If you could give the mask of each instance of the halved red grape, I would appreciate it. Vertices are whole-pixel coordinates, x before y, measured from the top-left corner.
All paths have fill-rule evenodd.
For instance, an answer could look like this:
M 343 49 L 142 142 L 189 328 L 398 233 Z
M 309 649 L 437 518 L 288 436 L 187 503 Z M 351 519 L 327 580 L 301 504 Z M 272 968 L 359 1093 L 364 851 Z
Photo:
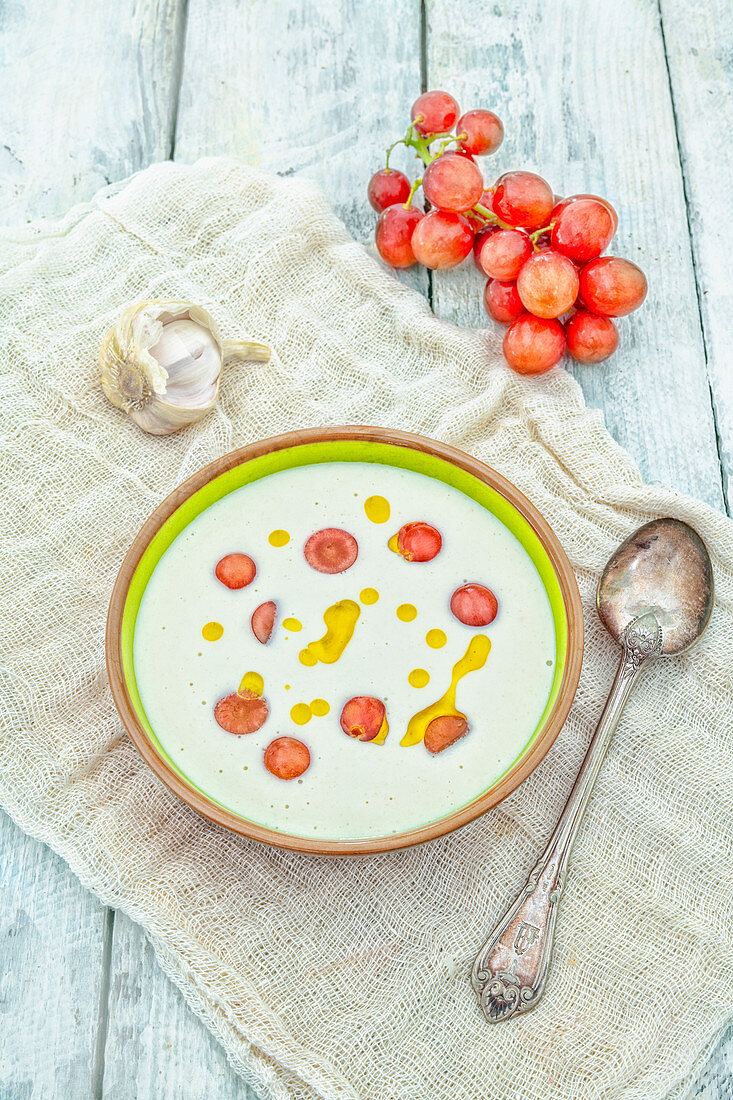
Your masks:
M 479 202 L 483 191 L 483 179 L 480 171 L 471 159 L 452 153 L 444 153 L 429 164 L 424 173 L 422 186 L 425 197 L 429 202 L 439 209 L 456 213 L 463 213 Z
M 231 553 L 222 557 L 215 567 L 215 574 L 218 580 L 227 587 L 234 590 L 241 589 L 248 586 L 256 576 L 256 566 L 251 557 L 242 553 Z
M 245 692 L 241 694 L 234 692 L 224 697 L 218 701 L 214 709 L 214 717 L 219 726 L 229 733 L 239 736 L 253 733 L 260 729 L 267 719 L 269 712 L 268 704 L 265 699 L 250 692 Z
M 462 585 L 454 591 L 450 601 L 450 609 L 454 616 L 465 625 L 476 627 L 489 625 L 495 619 L 498 609 L 498 602 L 494 593 L 483 584 L 473 582 Z
M 553 205 L 554 196 L 550 187 L 544 179 L 533 173 L 521 171 L 507 172 L 500 177 L 496 184 L 492 200 L 492 209 L 503 221 L 512 226 L 535 230 L 548 224 Z
M 402 205 L 393 205 L 384 210 L 377 223 L 375 238 L 378 251 L 384 261 L 396 268 L 406 268 L 412 266 L 416 261 L 411 242 L 416 227 L 423 217 L 422 213 L 413 207 L 406 208 Z
M 543 319 L 526 312 L 514 322 L 507 331 L 503 344 L 504 355 L 512 369 L 521 374 L 537 374 L 546 372 L 558 363 L 565 349 L 565 339 L 562 325 L 556 319 Z
M 377 737 L 385 720 L 385 704 L 375 697 L 359 696 L 351 699 L 344 705 L 340 718 L 341 729 L 349 736 L 360 741 L 370 741 Z
M 403 525 L 397 533 L 397 543 L 398 551 L 405 560 L 420 563 L 430 561 L 440 552 L 442 545 L 442 537 L 439 531 L 433 526 L 423 521 L 415 521 Z
M 398 203 L 405 203 L 411 193 L 411 185 L 409 180 L 402 172 L 392 169 L 384 168 L 374 174 L 369 181 L 368 190 L 368 198 L 373 209 L 380 213 L 389 207 Z
M 630 261 L 616 257 L 609 256 L 596 258 L 583 267 L 580 274 L 580 300 L 591 312 L 611 317 L 626 315 L 639 307 L 645 299 L 647 292 L 647 280 L 640 268 Z
M 588 364 L 601 362 L 613 354 L 618 344 L 618 332 L 614 323 L 610 318 L 596 315 L 583 310 L 577 310 L 565 324 L 565 333 L 568 352 L 577 361 Z
M 301 741 L 292 737 L 285 736 L 274 739 L 267 747 L 264 753 L 264 764 L 267 770 L 276 777 L 285 780 L 290 780 L 300 777 L 308 770 L 311 760 L 310 752 L 307 746 Z
M 337 574 L 345 571 L 353 565 L 358 555 L 358 544 L 355 538 L 345 530 L 334 528 L 327 528 L 318 531 L 311 535 L 304 546 L 304 555 L 309 565 L 318 572 L 329 574 Z
M 251 628 L 254 635 L 261 644 L 267 644 L 271 637 L 274 627 L 275 620 L 277 612 L 277 604 L 273 601 L 266 601 L 258 606 L 254 611 L 251 617 Z
M 615 234 L 618 224 L 618 216 L 616 211 L 612 204 L 602 197 L 596 195 L 586 194 L 578 194 L 562 199 L 558 199 L 558 196 L 554 196 L 555 203 L 551 215 L 552 222 L 557 219 L 562 210 L 572 203 L 582 200 L 591 199 L 603 205 L 608 211 L 611 217 L 613 225 L 613 231 Z
M 494 279 L 487 281 L 484 293 L 484 302 L 487 313 L 497 322 L 503 324 L 510 324 L 524 312 L 524 307 L 518 294 L 515 281 L 504 282 Z
M 570 259 L 552 250 L 534 253 L 523 266 L 517 279 L 517 291 L 526 309 L 537 317 L 548 318 L 555 318 L 568 311 L 574 303 L 578 295 L 579 281 L 577 269 Z
M 461 142 L 462 149 L 474 156 L 491 154 L 497 150 L 503 141 L 504 133 L 504 127 L 497 115 L 490 111 L 482 109 L 476 109 L 464 113 L 459 119 L 455 128 L 457 136 L 464 132 L 467 136 Z
M 447 269 L 458 265 L 471 251 L 473 240 L 473 232 L 469 223 L 464 217 L 455 213 L 434 209 L 424 216 L 414 230 L 411 243 L 415 258 L 425 266 L 434 269 Z
M 459 113 L 459 108 L 455 99 L 445 91 L 433 90 L 421 94 L 412 105 L 410 117 L 419 133 L 426 135 L 447 132 L 452 129 Z
M 430 722 L 427 728 L 424 739 L 425 748 L 433 755 L 443 751 L 460 739 L 469 731 L 469 725 L 465 716 L 457 714 L 455 715 L 446 715 L 437 717 Z
M 488 277 L 506 281 L 516 280 L 524 264 L 532 254 L 532 243 L 528 235 L 520 230 L 494 227 L 482 240 L 477 253 L 477 265 Z
M 578 263 L 584 263 L 599 256 L 611 241 L 614 231 L 613 220 L 607 206 L 594 199 L 580 199 L 565 205 L 555 220 L 551 236 L 553 248 Z

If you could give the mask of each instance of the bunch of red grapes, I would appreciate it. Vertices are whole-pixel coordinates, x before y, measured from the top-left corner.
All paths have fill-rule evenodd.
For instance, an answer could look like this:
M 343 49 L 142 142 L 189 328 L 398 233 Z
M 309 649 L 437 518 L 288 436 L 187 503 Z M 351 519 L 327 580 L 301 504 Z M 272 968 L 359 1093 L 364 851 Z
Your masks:
M 613 319 L 638 309 L 647 294 L 647 280 L 639 267 L 623 258 L 602 255 L 614 236 L 619 218 L 608 200 L 591 195 L 557 196 L 542 177 L 527 171 L 507 171 L 487 190 L 475 158 L 495 152 L 503 140 L 503 124 L 493 112 L 477 108 L 460 115 L 456 99 L 441 90 L 421 94 L 413 105 L 407 134 L 387 149 L 386 167 L 373 175 L 368 186 L 369 202 L 380 215 L 376 229 L 376 245 L 384 261 L 399 269 L 418 263 L 436 271 L 458 266 L 473 249 L 475 264 L 488 279 L 484 293 L 485 309 L 495 321 L 509 326 L 502 346 L 509 365 L 521 374 L 540 374 L 553 368 L 566 351 L 580 363 L 597 363 L 609 357 L 618 345 L 618 332 Z M 411 183 L 405 174 L 389 167 L 389 156 L 397 144 L 412 148 L 425 166 L 422 177 Z M 420 184 L 428 207 L 427 212 L 412 205 Z

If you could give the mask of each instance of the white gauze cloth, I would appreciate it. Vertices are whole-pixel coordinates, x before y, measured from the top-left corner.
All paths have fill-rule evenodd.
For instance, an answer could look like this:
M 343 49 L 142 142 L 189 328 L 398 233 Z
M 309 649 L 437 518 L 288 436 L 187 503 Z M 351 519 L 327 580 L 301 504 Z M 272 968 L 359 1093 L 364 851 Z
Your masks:
M 156 164 L 62 219 L 4 234 L 0 303 L 2 414 L 0 519 L 3 650 L 0 802 L 23 828 L 60 852 L 89 889 L 145 926 L 165 970 L 222 1043 L 237 1071 L 269 1097 L 334 1100 L 646 1100 L 684 1094 L 705 1053 L 729 1019 L 733 996 L 733 782 L 731 641 L 733 636 L 733 524 L 708 507 L 643 480 L 563 369 L 532 381 L 507 370 L 496 337 L 444 324 L 353 241 L 310 182 L 278 179 L 222 158 L 187 166 Z M 505 803 L 453 835 L 412 850 L 353 859 L 308 858 L 249 842 L 210 824 L 171 795 L 143 763 L 115 712 L 104 667 L 104 621 L 115 572 L 143 520 L 172 489 L 204 464 L 249 441 L 295 428 L 343 423 L 388 425 L 438 438 L 473 453 L 513 481 L 546 515 L 571 559 L 586 609 L 586 648 L 581 682 L 569 720 L 540 768 Z M 607 693 L 619 654 L 592 609 L 599 571 L 613 549 L 638 525 L 666 514 L 696 526 L 712 553 L 718 601 L 704 641 L 690 655 L 651 667 L 628 704 L 594 793 L 573 856 L 560 911 L 551 980 L 537 1010 L 511 1022 L 489 1027 L 478 1011 L 468 978 L 476 950 L 525 879 L 557 819 Z M 228 366 L 217 410 L 196 426 L 164 439 L 147 436 L 105 400 L 99 387 L 97 353 L 101 338 L 128 301 L 179 297 L 205 305 L 228 337 L 249 336 L 273 347 L 272 363 Z

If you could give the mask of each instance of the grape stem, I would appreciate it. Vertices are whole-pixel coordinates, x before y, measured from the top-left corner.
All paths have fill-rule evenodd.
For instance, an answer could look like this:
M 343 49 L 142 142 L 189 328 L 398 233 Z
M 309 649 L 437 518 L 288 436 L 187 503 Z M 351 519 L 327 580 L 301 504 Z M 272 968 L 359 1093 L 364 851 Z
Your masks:
M 422 177 L 418 177 L 412 185 L 410 193 L 407 199 L 403 205 L 403 208 L 410 209 L 414 195 L 422 183 Z

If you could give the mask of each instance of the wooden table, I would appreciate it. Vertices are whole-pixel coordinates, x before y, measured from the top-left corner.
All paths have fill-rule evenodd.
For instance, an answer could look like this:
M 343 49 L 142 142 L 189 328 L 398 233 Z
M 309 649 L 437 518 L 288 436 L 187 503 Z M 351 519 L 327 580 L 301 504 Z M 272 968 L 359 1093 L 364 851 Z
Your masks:
M 726 335 L 733 309 L 728 218 L 733 214 L 732 131 L 733 7 L 723 0 L 372 0 L 17 0 L 0 8 L 0 218 L 4 223 L 57 214 L 153 161 L 226 153 L 277 172 L 316 178 L 355 237 L 370 243 L 375 218 L 365 199 L 366 181 L 383 162 L 383 148 L 404 130 L 410 104 L 423 86 L 448 88 L 465 107 L 488 106 L 502 116 L 508 133 L 503 148 L 484 168 L 491 179 L 511 166 L 538 170 L 562 194 L 591 191 L 610 197 L 621 215 L 615 251 L 641 263 L 650 279 L 646 308 L 622 323 L 621 348 L 609 365 L 573 369 L 590 405 L 602 410 L 611 433 L 636 458 L 644 474 L 725 509 L 733 470 L 733 392 Z M 0 944 L 0 1095 L 3 1100 L 104 1097 L 125 1100 L 254 1098 L 158 967 L 144 934 L 122 914 L 106 909 L 84 890 L 60 859 L 0 815 Z M 437 315 L 463 325 L 484 326 L 478 275 L 471 266 L 431 278 L 425 271 L 408 272 L 406 280 L 429 296 Z M 710 1100 L 733 1097 L 733 1032 L 712 1055 L 697 1094 Z

